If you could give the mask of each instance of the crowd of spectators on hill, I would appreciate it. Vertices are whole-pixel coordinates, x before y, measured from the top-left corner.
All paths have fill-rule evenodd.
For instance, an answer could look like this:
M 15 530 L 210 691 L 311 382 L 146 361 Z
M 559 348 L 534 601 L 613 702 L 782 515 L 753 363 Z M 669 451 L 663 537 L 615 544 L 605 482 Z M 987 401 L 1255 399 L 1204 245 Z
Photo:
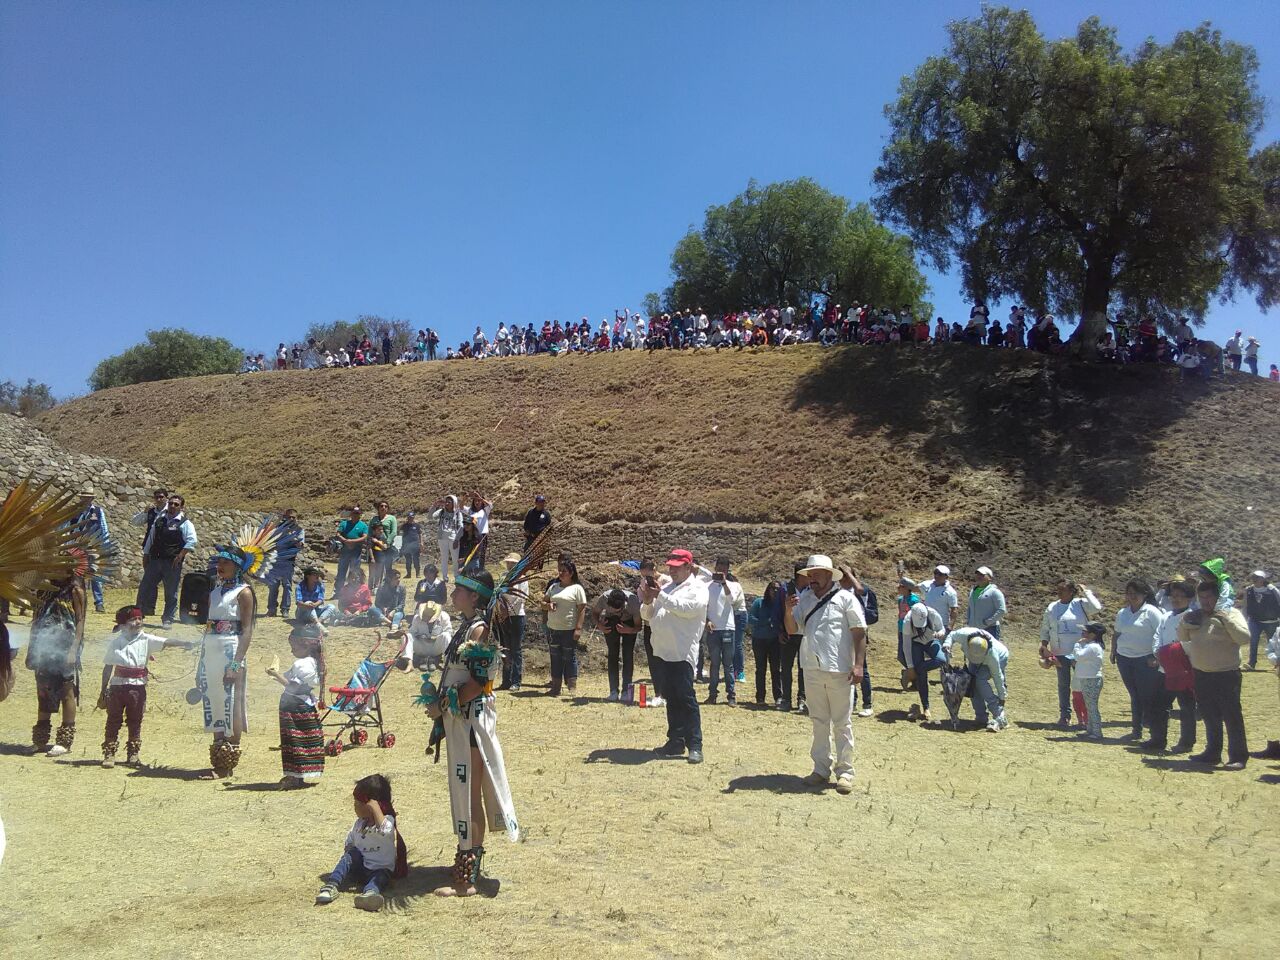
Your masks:
M 709 315 L 701 309 L 687 308 L 650 317 L 624 310 L 594 326 L 586 316 L 574 324 L 545 320 L 541 326 L 499 323 L 491 337 L 478 325 L 470 339 L 440 350 L 440 336 L 431 328 L 421 329 L 398 353 L 389 331 L 353 336 L 343 345 L 309 338 L 306 343 L 278 344 L 273 363 L 263 354 L 247 355 L 241 372 L 346 367 L 543 354 L 555 356 L 633 350 L 740 350 L 753 347 L 816 343 L 826 347 L 842 344 L 903 344 L 915 346 L 955 344 L 1056 354 L 1066 351 L 1068 338 L 1052 314 L 1034 314 L 1015 304 L 1004 322 L 992 319 L 985 303 L 974 304 L 964 324 L 939 317 L 931 324 L 908 304 L 897 308 L 830 303 L 823 307 L 776 306 Z M 1238 330 L 1224 345 L 1198 338 L 1186 317 L 1163 329 L 1152 316 L 1137 318 L 1120 312 L 1094 344 L 1098 360 L 1110 363 L 1162 363 L 1176 365 L 1187 375 L 1210 376 L 1245 367 L 1258 376 L 1260 341 Z M 1280 382 L 1280 371 L 1273 363 L 1267 375 Z

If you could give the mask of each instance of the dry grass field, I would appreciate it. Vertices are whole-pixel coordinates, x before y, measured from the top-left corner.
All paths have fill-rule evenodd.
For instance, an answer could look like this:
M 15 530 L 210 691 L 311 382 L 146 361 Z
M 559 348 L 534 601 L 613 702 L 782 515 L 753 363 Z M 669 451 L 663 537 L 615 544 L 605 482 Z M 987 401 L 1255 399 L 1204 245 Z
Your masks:
M 990 563 L 1005 584 L 1040 593 L 1064 574 L 1117 594 L 1131 575 L 1164 576 L 1222 554 L 1237 577 L 1259 566 L 1280 566 L 1280 498 L 1275 497 L 1280 451 L 1259 426 L 1280 421 L 1280 389 L 1253 376 L 1182 383 L 1170 368 L 1081 365 L 1020 351 L 954 347 L 932 349 L 795 348 L 727 353 L 623 353 L 604 356 L 528 357 L 388 367 L 193 378 L 107 390 L 60 405 L 38 421 L 53 438 L 72 449 L 147 463 L 180 487 L 193 505 L 274 511 L 292 503 L 314 524 L 342 503 L 387 498 L 398 513 L 444 494 L 477 488 L 495 497 L 498 516 L 522 517 L 535 490 L 547 492 L 555 515 L 607 520 L 775 523 L 840 522 L 845 557 L 883 577 L 900 557 L 916 572 L 944 559 L 958 570 Z
M 184 702 L 196 655 L 170 650 L 156 660 L 141 769 L 98 767 L 103 715 L 91 709 L 108 617 L 91 614 L 82 712 L 75 749 L 63 760 L 22 755 L 35 710 L 34 683 L 26 670 L 0 712 L 0 806 L 9 844 L 0 872 L 0 956 L 17 960 L 75 957 L 97 960 L 407 956 L 992 958 L 1264 957 L 1274 950 L 1280 901 L 1279 764 L 1254 760 L 1244 773 L 1203 772 L 1177 758 L 1145 759 L 1118 741 L 1084 744 L 1057 729 L 1052 674 L 1038 669 L 1030 636 L 1012 637 L 1010 729 L 1001 734 L 921 728 L 904 720 L 912 696 L 894 690 L 888 625 L 872 628 L 877 717 L 857 720 L 857 787 L 853 796 L 807 790 L 809 722 L 751 706 L 703 708 L 707 763 L 658 760 L 648 751 L 664 737 L 663 713 L 602 703 L 607 684 L 595 666 L 574 700 L 544 697 L 545 651 L 530 654 L 531 682 L 520 695 L 499 693 L 499 725 L 525 839 L 491 842 L 485 897 L 441 902 L 426 892 L 444 880 L 453 849 L 444 768 L 423 757 L 427 725 L 411 703 L 417 676 L 396 674 L 383 687 L 394 749 L 356 748 L 329 762 L 323 782 L 307 791 L 279 792 L 275 685 L 262 674 L 273 656 L 288 657 L 283 623 L 263 620 L 251 656 L 251 732 L 234 782 L 195 781 L 208 756 L 197 710 Z M 326 908 L 311 901 L 351 822 L 350 789 L 354 779 L 377 770 L 391 776 L 413 867 L 380 916 L 354 910 L 350 893 Z M 1253 748 L 1280 734 L 1274 674 L 1244 676 L 1246 716 Z M 370 632 L 340 628 L 329 645 L 330 681 L 338 684 L 368 648 Z M 1103 697 L 1109 739 L 1124 731 L 1125 694 L 1116 672 L 1109 668 Z M 117 590 L 108 607 L 130 598 Z

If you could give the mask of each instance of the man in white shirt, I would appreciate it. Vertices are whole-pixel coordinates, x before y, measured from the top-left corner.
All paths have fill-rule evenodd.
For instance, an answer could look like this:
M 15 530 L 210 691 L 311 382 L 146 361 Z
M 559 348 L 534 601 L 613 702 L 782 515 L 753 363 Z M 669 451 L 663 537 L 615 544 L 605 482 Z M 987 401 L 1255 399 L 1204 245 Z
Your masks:
M 808 709 L 813 725 L 811 755 L 815 769 L 803 780 L 812 787 L 828 784 L 832 771 L 831 735 L 836 741 L 835 775 L 837 792 L 847 795 L 853 791 L 853 739 L 851 716 L 853 686 L 860 681 L 865 668 L 866 624 L 861 604 L 850 589 L 852 574 L 844 569 L 841 582 L 835 582 L 833 562 L 825 555 L 812 555 L 802 572 L 809 580 L 809 587 L 797 596 L 788 597 L 783 620 L 788 633 L 803 635 L 799 659 L 805 674 Z
M 717 704 L 720 679 L 722 674 L 725 682 L 728 704 L 736 707 L 736 671 L 734 667 L 734 655 L 736 608 L 743 591 L 738 583 L 728 580 L 729 560 L 725 557 L 717 557 L 715 564 L 715 571 L 710 573 L 706 622 L 709 651 L 711 660 L 710 691 L 706 704 Z M 699 567 L 699 577 L 704 573 L 703 569 Z
M 1241 365 L 1242 358 L 1244 350 L 1244 342 L 1242 330 L 1237 330 L 1232 338 L 1227 341 L 1224 346 L 1224 351 L 1228 362 L 1233 370 L 1239 370 Z
M 679 756 L 688 750 L 688 763 L 703 762 L 700 714 L 694 690 L 693 673 L 699 641 L 706 624 L 708 593 L 706 584 L 694 574 L 692 554 L 687 550 L 673 548 L 666 562 L 671 582 L 660 587 L 656 578 L 644 577 L 639 586 L 642 619 L 651 627 L 651 642 L 654 653 L 655 683 L 659 685 L 666 700 L 668 723 L 667 742 L 656 750 L 662 756 Z
M 924 592 L 922 599 L 925 604 L 940 615 L 946 631 L 954 630 L 956 614 L 958 607 L 958 594 L 949 582 L 950 570 L 948 566 L 940 564 L 933 569 L 933 581 Z

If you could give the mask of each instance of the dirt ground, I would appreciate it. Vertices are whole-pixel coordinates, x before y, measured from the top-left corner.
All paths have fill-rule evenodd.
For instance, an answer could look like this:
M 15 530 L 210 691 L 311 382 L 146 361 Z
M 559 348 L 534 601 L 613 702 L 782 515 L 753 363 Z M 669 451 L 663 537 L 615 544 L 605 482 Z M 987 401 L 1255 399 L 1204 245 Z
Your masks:
M 530 682 L 520 694 L 499 693 L 499 725 L 524 840 L 492 839 L 483 896 L 463 902 L 437 900 L 427 892 L 445 880 L 453 850 L 444 768 L 423 757 L 428 725 L 413 706 L 417 675 L 393 674 L 383 691 L 394 748 L 361 747 L 329 761 L 321 784 L 305 791 L 279 792 L 277 686 L 262 674 L 274 656 L 288 658 L 284 623 L 262 620 L 251 655 L 251 729 L 233 782 L 198 782 L 208 752 L 197 709 L 185 703 L 196 654 L 167 650 L 155 662 L 141 769 L 98 767 L 104 714 L 92 710 L 108 617 L 91 614 L 79 735 L 68 758 L 25 757 L 35 710 L 33 676 L 18 665 L 18 686 L 0 709 L 0 809 L 9 843 L 0 871 L 0 956 L 15 958 L 265 958 L 438 955 L 721 957 L 725 956 L 1032 957 L 1246 957 L 1266 955 L 1277 934 L 1280 764 L 1254 760 L 1244 773 L 1202 772 L 1179 758 L 1142 758 L 1119 741 L 1128 704 L 1116 670 L 1108 668 L 1103 698 L 1108 743 L 1088 745 L 1057 729 L 1053 675 L 1038 668 L 1030 636 L 1011 638 L 1010 729 L 1001 734 L 921 728 L 904 719 L 913 696 L 897 690 L 888 626 L 872 628 L 876 718 L 855 718 L 857 787 L 849 797 L 805 789 L 810 723 L 749 705 L 703 707 L 706 764 L 656 759 L 649 750 L 664 739 L 664 713 L 603 703 L 607 681 L 594 665 L 572 700 L 545 697 L 546 652 L 529 655 Z M 390 775 L 412 866 L 380 916 L 354 910 L 350 892 L 326 908 L 312 901 L 352 821 L 352 781 L 374 771 Z M 1280 735 L 1276 676 L 1259 671 L 1243 676 L 1246 718 L 1253 749 Z M 330 683 L 341 683 L 370 645 L 370 630 L 339 629 L 329 645 Z

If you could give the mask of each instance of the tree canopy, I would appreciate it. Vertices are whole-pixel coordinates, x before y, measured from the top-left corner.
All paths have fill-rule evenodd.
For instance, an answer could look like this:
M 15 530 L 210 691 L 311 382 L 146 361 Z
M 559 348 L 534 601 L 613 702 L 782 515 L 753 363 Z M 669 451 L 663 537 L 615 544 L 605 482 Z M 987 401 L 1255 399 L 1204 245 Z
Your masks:
M 57 403 L 48 385 L 44 383 L 38 383 L 29 377 L 26 384 L 21 386 L 10 380 L 0 382 L 0 412 L 27 417 L 33 416 L 53 407 Z
M 692 230 L 676 244 L 670 265 L 675 279 L 664 295 L 667 308 L 699 307 L 716 312 L 772 304 L 807 305 L 815 295 L 830 296 L 839 302 L 921 306 L 929 287 L 916 263 L 911 241 L 880 224 L 866 203 L 855 206 L 806 177 L 796 180 L 760 186 L 752 181 L 744 192 L 725 205 L 708 207 L 701 230 Z
M 225 338 L 202 336 L 177 328 L 147 331 L 145 342 L 139 343 L 116 355 L 103 360 L 96 366 L 88 381 L 92 390 L 165 379 L 238 372 L 245 353 Z
M 892 132 L 875 175 L 878 213 L 908 230 L 915 243 L 942 270 L 958 260 L 967 292 L 976 299 L 1014 295 L 1031 306 L 1083 317 L 1079 336 L 1090 345 L 1112 306 L 1202 318 L 1212 297 L 1249 289 L 1265 310 L 1280 296 L 1280 157 L 1273 146 L 1252 154 L 1265 106 L 1256 86 L 1257 58 L 1248 46 L 1228 41 L 1208 25 L 1180 33 L 1166 46 L 1149 39 L 1129 54 L 1121 49 L 1114 30 L 1093 17 L 1080 24 L 1074 37 L 1048 42 L 1027 12 L 986 6 L 979 17 L 950 23 L 948 47 L 902 80 L 898 99 L 885 108 Z
M 381 351 L 381 341 L 384 333 L 388 333 L 392 340 L 393 355 L 398 355 L 412 344 L 416 331 L 408 320 L 388 319 L 375 315 L 360 315 L 353 321 L 340 320 L 329 323 L 314 323 L 307 330 L 307 340 L 315 340 L 317 344 L 324 342 L 327 348 L 334 350 L 348 343 L 353 336 L 358 340 L 367 335 L 377 350 Z

